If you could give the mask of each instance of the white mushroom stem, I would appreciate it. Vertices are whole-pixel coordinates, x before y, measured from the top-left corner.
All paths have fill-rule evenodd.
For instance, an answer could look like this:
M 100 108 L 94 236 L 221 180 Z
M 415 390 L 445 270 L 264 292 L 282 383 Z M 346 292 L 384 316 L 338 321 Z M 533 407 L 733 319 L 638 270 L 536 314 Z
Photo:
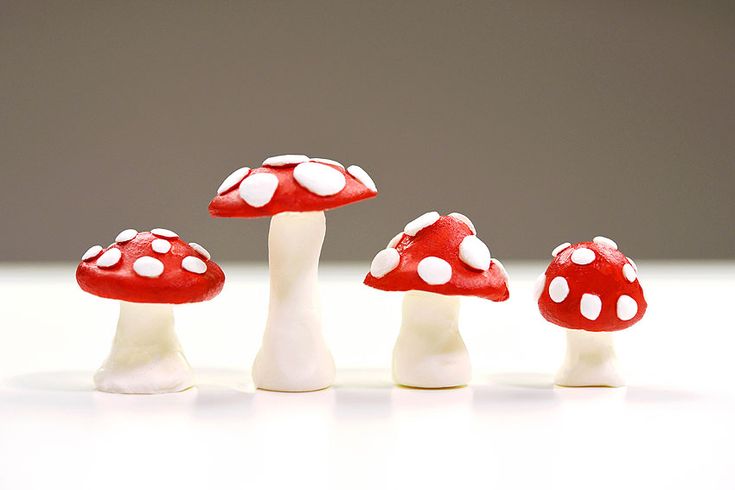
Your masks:
M 466 347 L 458 329 L 458 320 L 460 301 L 459 296 L 447 296 L 421 291 L 410 291 L 405 294 L 403 302 L 403 315 L 401 329 L 393 351 L 393 377 L 396 384 L 419 388 L 443 388 L 467 385 L 471 377 L 471 365 Z
M 555 384 L 562 386 L 575 387 L 597 386 L 610 387 L 622 387 L 625 383 L 618 369 L 612 334 L 611 332 L 593 332 L 576 329 L 567 329 L 567 349 L 565 359 L 555 379 Z
M 98 390 L 113 393 L 150 394 L 176 392 L 190 388 L 193 384 L 193 378 L 190 366 L 183 354 L 174 330 L 173 304 L 161 304 L 133 303 L 121 301 L 117 329 L 110 354 L 93 379 Z
M 272 217 L 269 235 L 270 297 L 268 318 L 261 347 L 253 364 L 253 379 L 257 388 L 275 391 L 298 392 L 319 390 L 329 386 L 334 382 L 335 370 L 334 362 L 322 335 L 321 309 L 318 285 L 318 264 L 326 229 L 324 212 L 281 213 Z

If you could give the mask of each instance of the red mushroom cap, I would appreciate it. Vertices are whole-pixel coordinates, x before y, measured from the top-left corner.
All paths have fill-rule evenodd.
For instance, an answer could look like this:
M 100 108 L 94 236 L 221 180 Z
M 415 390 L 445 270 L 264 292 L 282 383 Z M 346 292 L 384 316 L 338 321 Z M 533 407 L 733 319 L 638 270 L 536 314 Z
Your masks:
M 98 245 L 92 247 L 84 254 L 76 272 L 77 282 L 83 290 L 101 297 L 139 303 L 160 303 L 177 304 L 206 301 L 214 297 L 223 289 L 225 277 L 220 267 L 210 259 L 210 255 L 202 246 L 195 243 L 188 244 L 179 238 L 177 234 L 165 229 L 155 229 L 150 232 L 138 232 L 134 230 L 125 230 L 118 235 L 116 242 L 105 249 Z
M 458 213 L 442 216 L 435 212 L 429 212 L 406 225 L 404 231 L 392 239 L 387 248 L 379 252 L 371 264 L 371 270 L 364 279 L 365 284 L 374 288 L 389 291 L 421 290 L 446 295 L 456 295 L 475 296 L 494 301 L 508 300 L 507 274 L 501 263 L 491 257 L 487 246 L 475 236 L 473 224 L 464 216 Z
M 376 186 L 368 174 L 361 168 L 355 165 L 345 167 L 333 160 L 306 157 L 305 155 L 282 155 L 265 159 L 262 167 L 254 169 L 243 167 L 237 170 L 227 177 L 218 190 L 218 195 L 209 203 L 209 213 L 215 217 L 233 217 L 250 218 L 271 216 L 284 212 L 322 211 L 346 205 L 355 202 L 375 197 L 377 193 Z
M 631 326 L 642 318 L 648 306 L 638 279 L 636 265 L 617 249 L 616 243 L 606 237 L 596 237 L 593 241 L 574 244 L 564 243 L 552 251 L 554 258 L 539 281 L 537 294 L 539 310 L 545 319 L 562 327 L 597 332 L 622 330 Z

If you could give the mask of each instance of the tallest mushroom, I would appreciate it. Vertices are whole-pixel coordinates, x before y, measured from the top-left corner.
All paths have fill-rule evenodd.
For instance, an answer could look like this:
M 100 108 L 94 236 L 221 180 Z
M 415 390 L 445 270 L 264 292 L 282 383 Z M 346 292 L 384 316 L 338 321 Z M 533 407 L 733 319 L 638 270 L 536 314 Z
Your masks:
M 326 229 L 324 211 L 377 196 L 376 185 L 363 169 L 355 165 L 345 167 L 337 161 L 298 155 L 283 155 L 266 158 L 260 168 L 241 167 L 223 181 L 208 208 L 213 217 L 255 218 L 271 217 L 268 245 L 269 249 L 270 295 L 268 317 L 261 347 L 254 362 L 252 374 L 256 387 L 274 391 L 298 392 L 319 390 L 331 385 L 335 375 L 334 362 L 322 335 L 320 301 L 318 291 L 318 264 Z

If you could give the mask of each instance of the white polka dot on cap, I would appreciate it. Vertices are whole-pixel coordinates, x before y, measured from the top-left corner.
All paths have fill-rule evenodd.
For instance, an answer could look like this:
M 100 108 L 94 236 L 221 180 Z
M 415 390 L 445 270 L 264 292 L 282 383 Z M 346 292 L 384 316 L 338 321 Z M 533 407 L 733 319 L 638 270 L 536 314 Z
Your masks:
M 133 229 L 127 229 L 122 231 L 116 236 L 115 241 L 117 243 L 124 243 L 129 241 L 135 238 L 138 234 L 137 230 Z
M 250 172 L 250 167 L 243 167 L 238 169 L 233 172 L 227 177 L 225 179 L 219 187 L 216 194 L 220 195 L 224 194 L 231 190 L 239 184 Z
M 182 267 L 183 269 L 196 274 L 203 274 L 207 271 L 207 267 L 206 263 L 197 257 L 191 256 L 186 256 L 182 261 Z
M 371 275 L 376 278 L 381 278 L 396 268 L 400 261 L 400 254 L 393 248 L 387 248 L 377 253 L 371 263 L 370 270 Z
M 443 285 L 450 281 L 452 276 L 452 269 L 450 264 L 441 258 L 430 256 L 420 260 L 417 268 L 417 272 L 420 278 L 429 285 Z
M 292 165 L 307 161 L 309 160 L 309 157 L 305 155 L 291 154 L 285 155 L 279 155 L 266 158 L 262 163 L 263 166 L 277 167 L 279 166 Z
M 486 244 L 479 239 L 476 235 L 467 235 L 460 244 L 459 251 L 460 260 L 472 268 L 482 271 L 486 271 L 489 269 L 491 262 L 491 254 Z
M 345 174 L 331 166 L 313 162 L 307 162 L 298 164 L 294 169 L 293 176 L 297 183 L 309 191 L 317 195 L 325 197 L 334 195 L 343 190 L 346 184 Z
M 148 256 L 144 256 L 137 259 L 133 264 L 133 269 L 136 274 L 142 277 L 155 278 L 160 276 L 164 271 L 164 264 L 158 259 Z
M 162 228 L 156 228 L 150 231 L 154 235 L 165 238 L 172 239 L 178 238 L 178 234 L 170 230 Z
M 599 245 L 604 246 L 618 250 L 618 246 L 616 242 L 609 238 L 601 236 L 596 236 L 598 237 L 594 237 L 593 242 Z
M 558 254 L 567 248 L 571 247 L 571 243 L 569 242 L 564 242 L 553 249 L 551 253 L 552 257 L 557 257 Z
M 208 260 L 212 259 L 211 258 L 211 255 L 208 250 L 198 243 L 193 242 L 189 244 L 195 251 L 203 256 Z
M 575 250 L 574 251 L 571 256 L 571 260 L 574 264 L 581 265 L 587 265 L 595 261 L 595 252 L 590 249 L 582 247 Z
M 411 236 L 415 236 L 418 232 L 427 227 L 432 225 L 441 218 L 440 217 L 439 213 L 435 211 L 431 211 L 424 214 L 418 217 L 407 224 L 404 229 L 404 233 Z
M 637 278 L 637 274 L 635 270 L 631 264 L 625 264 L 622 269 L 623 274 L 627 281 L 631 282 L 631 283 L 635 281 Z
M 374 182 L 367 172 L 360 167 L 356 165 L 352 165 L 347 168 L 347 172 L 361 182 L 365 187 L 374 192 L 377 192 L 377 188 Z
M 276 190 L 279 184 L 278 178 L 272 173 L 261 172 L 252 174 L 243 180 L 239 187 L 239 194 L 242 200 L 252 207 L 259 208 L 265 206 L 271 201 Z
M 474 225 L 470 219 L 466 216 L 460 213 L 456 212 L 451 212 L 448 216 L 462 222 L 468 226 L 473 234 L 477 234 L 476 229 Z
M 116 248 L 110 248 L 103 254 L 97 259 L 96 264 L 98 267 L 105 268 L 113 267 L 115 265 L 121 260 L 122 255 L 120 249 Z
M 564 301 L 567 297 L 569 293 L 569 286 L 567 280 L 563 277 L 556 277 L 550 282 L 548 290 L 550 298 L 556 303 L 560 303 Z
M 636 301 L 632 297 L 625 295 L 621 295 L 618 299 L 616 307 L 616 313 L 619 319 L 623 321 L 627 321 L 633 318 L 637 314 L 638 310 L 638 305 Z
M 81 259 L 83 261 L 87 261 L 92 259 L 96 257 L 102 252 L 103 248 L 99 245 L 95 245 L 91 247 L 83 254 L 83 255 Z
M 151 243 L 152 250 L 157 253 L 163 254 L 167 253 L 171 250 L 172 246 L 168 240 L 160 239 L 154 239 Z
M 601 310 L 602 306 L 602 302 L 599 296 L 592 294 L 586 293 L 582 295 L 580 302 L 580 312 L 582 316 L 590 320 L 594 321 L 599 317 Z

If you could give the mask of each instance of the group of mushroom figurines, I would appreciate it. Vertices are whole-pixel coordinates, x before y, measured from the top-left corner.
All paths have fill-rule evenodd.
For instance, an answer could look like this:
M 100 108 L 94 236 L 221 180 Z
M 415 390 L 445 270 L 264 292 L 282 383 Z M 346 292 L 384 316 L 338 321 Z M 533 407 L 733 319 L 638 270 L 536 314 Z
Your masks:
M 268 314 L 261 346 L 251 369 L 255 388 L 285 392 L 305 392 L 328 388 L 335 379 L 335 364 L 322 334 L 321 304 L 318 291 L 318 264 L 326 228 L 324 211 L 377 196 L 377 187 L 361 167 L 303 155 L 283 155 L 267 158 L 259 168 L 239 167 L 222 182 L 208 208 L 213 217 L 249 218 L 272 217 L 268 240 L 270 287 Z M 157 228 L 150 231 L 123 230 L 106 249 L 96 244 L 84 253 L 76 271 L 77 282 L 85 292 L 120 301 L 120 313 L 111 352 L 93 378 L 97 390 L 114 393 L 145 394 L 178 392 L 194 386 L 194 377 L 174 331 L 173 305 L 210 300 L 221 292 L 226 277 L 204 246 L 184 241 L 172 230 Z M 471 363 L 458 326 L 460 296 L 472 296 L 498 302 L 509 299 L 508 273 L 478 236 L 469 218 L 456 212 L 445 216 L 433 211 L 412 220 L 373 259 L 363 284 L 379 290 L 404 292 L 402 322 L 393 353 L 393 378 L 397 385 L 419 388 L 447 388 L 468 385 L 471 377 Z M 647 307 L 634 262 L 624 256 L 610 238 L 598 237 L 591 242 L 565 243 L 553 250 L 553 260 L 538 280 L 536 299 L 544 319 L 568 329 L 566 358 L 554 382 L 562 386 L 622 386 L 624 382 L 617 367 L 611 332 L 631 326 L 641 319 Z

